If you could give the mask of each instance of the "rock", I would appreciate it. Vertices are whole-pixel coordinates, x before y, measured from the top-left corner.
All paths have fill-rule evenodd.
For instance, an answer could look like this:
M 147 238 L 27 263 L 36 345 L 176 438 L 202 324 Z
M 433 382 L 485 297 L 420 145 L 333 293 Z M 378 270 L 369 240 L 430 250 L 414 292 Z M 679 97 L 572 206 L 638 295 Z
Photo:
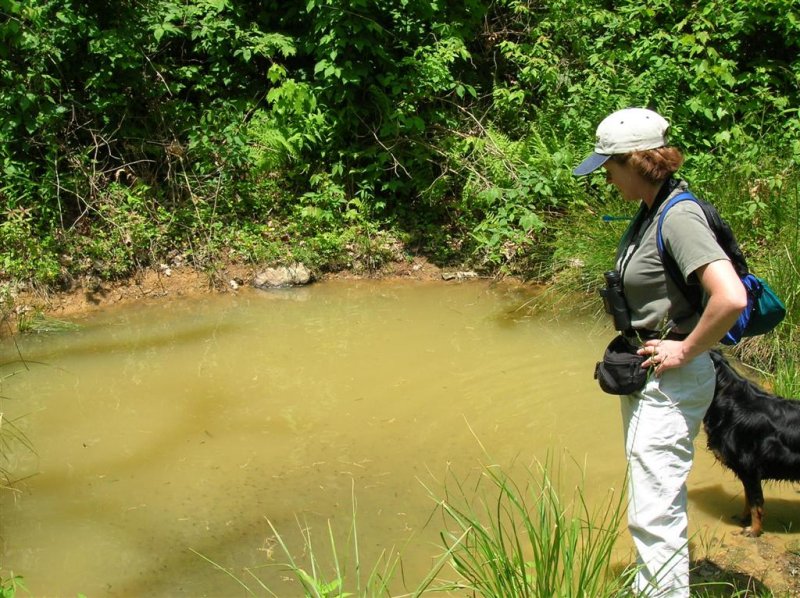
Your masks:
M 309 283 L 312 278 L 311 272 L 302 264 L 297 263 L 290 266 L 284 266 L 273 268 L 269 268 L 256 275 L 253 280 L 253 286 L 260 288 L 278 288 L 290 286 L 304 285 Z
M 457 272 L 442 272 L 442 278 L 447 281 L 452 280 L 462 280 L 478 278 L 478 274 L 472 271 L 461 271 Z

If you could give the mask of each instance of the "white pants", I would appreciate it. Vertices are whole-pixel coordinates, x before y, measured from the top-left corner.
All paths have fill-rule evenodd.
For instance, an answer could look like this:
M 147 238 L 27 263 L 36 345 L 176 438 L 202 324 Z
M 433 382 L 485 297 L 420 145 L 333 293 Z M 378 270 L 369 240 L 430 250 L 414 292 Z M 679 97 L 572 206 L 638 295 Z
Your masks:
M 715 387 L 715 370 L 709 355 L 704 353 L 685 366 L 668 370 L 658 378 L 651 376 L 643 390 L 622 398 L 621 407 L 629 471 L 628 524 L 637 552 L 638 570 L 633 591 L 639 596 L 666 598 L 689 598 L 689 564 L 687 498 L 686 481 L 693 462 L 695 439 L 705 413 L 712 400 Z

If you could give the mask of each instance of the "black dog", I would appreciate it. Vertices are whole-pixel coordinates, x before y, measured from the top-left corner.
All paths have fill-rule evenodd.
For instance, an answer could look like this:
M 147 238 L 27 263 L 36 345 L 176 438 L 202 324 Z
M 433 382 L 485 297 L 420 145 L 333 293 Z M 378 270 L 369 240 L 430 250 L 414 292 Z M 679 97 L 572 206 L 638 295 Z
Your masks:
M 786 399 L 769 393 L 739 375 L 719 352 L 712 351 L 711 355 L 716 369 L 716 388 L 714 398 L 704 418 L 704 425 L 707 436 L 707 445 L 721 463 L 733 471 L 743 484 L 745 495 L 745 508 L 742 517 L 746 535 L 757 537 L 762 533 L 763 505 L 762 480 L 800 481 L 800 401 Z

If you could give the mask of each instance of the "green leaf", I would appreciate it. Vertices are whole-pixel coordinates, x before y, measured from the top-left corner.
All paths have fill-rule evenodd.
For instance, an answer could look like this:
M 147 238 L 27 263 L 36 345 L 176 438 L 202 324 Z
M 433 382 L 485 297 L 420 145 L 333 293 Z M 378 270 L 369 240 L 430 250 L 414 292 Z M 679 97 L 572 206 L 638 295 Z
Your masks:
M 286 68 L 279 64 L 275 63 L 270 66 L 268 70 L 267 75 L 268 80 L 272 83 L 276 83 L 285 78 L 287 74 Z

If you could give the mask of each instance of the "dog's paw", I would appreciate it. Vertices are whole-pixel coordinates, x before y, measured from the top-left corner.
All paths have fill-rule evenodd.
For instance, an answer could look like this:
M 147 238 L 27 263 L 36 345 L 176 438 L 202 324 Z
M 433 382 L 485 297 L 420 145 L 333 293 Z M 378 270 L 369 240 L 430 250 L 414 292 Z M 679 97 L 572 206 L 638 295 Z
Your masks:
M 749 526 L 744 528 L 741 532 L 742 535 L 747 537 L 756 538 L 760 536 L 762 532 L 760 531 L 762 530 L 756 530 Z

